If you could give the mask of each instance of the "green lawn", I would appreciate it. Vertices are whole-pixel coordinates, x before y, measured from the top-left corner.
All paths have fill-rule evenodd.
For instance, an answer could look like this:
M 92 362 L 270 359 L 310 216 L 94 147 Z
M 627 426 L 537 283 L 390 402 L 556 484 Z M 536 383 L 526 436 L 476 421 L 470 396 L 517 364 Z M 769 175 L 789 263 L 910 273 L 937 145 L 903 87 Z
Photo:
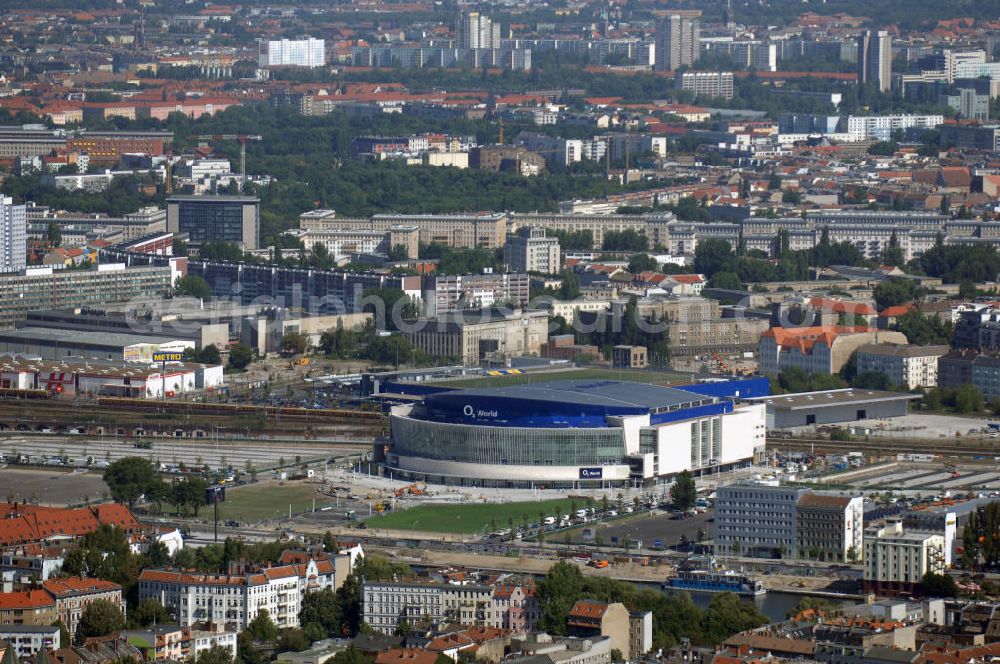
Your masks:
M 546 516 L 558 516 L 571 513 L 572 503 L 576 503 L 578 509 L 590 502 L 583 499 L 560 499 L 536 502 L 490 503 L 455 505 L 424 505 L 367 519 L 367 527 L 447 533 L 472 534 L 492 530 L 494 520 L 497 528 L 508 527 L 512 518 L 514 525 L 520 525 L 526 516 L 529 523 L 538 522 L 540 510 Z
M 249 523 L 282 516 L 287 517 L 290 504 L 293 514 L 309 511 L 313 508 L 313 498 L 316 498 L 316 509 L 329 504 L 334 504 L 334 500 L 318 493 L 316 489 L 319 485 L 300 482 L 289 482 L 282 486 L 275 484 L 254 484 L 227 490 L 225 502 L 219 505 L 219 520 L 235 520 L 245 523 Z M 211 510 L 210 505 L 202 510 Z
M 448 380 L 432 383 L 436 386 L 461 388 L 500 387 L 515 385 L 544 383 L 560 380 L 615 380 L 645 383 L 682 383 L 690 380 L 690 375 L 663 371 L 624 370 L 595 368 L 525 373 L 517 375 L 485 376 L 463 379 Z

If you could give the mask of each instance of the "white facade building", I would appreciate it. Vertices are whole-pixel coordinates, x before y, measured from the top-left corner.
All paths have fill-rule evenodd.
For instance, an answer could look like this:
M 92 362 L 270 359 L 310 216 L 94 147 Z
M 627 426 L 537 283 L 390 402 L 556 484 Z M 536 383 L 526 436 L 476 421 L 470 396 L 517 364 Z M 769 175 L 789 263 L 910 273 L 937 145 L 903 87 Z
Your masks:
M 13 199 L 5 196 L 0 196 L 0 272 L 14 272 L 26 269 L 26 250 L 27 228 L 26 205 L 13 205 Z
M 325 47 L 325 40 L 321 39 L 306 38 L 292 41 L 288 39 L 260 41 L 259 67 L 286 66 L 291 66 L 315 68 L 325 66 L 326 62 Z
M 890 139 L 893 131 L 914 128 L 921 128 L 932 129 L 944 123 L 944 117 L 940 115 L 890 115 L 888 116 L 848 116 L 847 121 L 847 132 L 858 140 L 873 139 L 885 141 Z
M 924 575 L 929 572 L 939 574 L 946 572 L 945 537 L 941 532 L 905 531 L 901 521 L 895 521 L 884 526 L 868 530 L 864 536 L 864 582 L 866 590 L 878 592 L 891 592 L 910 593 L 919 585 Z
M 856 355 L 857 373 L 876 372 L 885 374 L 892 385 L 904 386 L 908 389 L 936 387 L 938 359 L 949 351 L 949 347 L 944 345 L 928 346 L 906 346 L 891 344 L 868 344 L 859 348 Z

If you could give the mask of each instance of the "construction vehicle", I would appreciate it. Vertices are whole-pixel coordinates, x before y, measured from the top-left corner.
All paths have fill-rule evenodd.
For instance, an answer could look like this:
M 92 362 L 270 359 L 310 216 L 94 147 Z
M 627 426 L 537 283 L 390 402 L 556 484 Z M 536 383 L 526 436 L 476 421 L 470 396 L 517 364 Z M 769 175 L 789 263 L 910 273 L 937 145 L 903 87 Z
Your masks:
M 416 483 L 397 489 L 394 493 L 395 497 L 399 498 L 407 495 L 416 496 L 426 495 L 426 483 Z
M 593 567 L 597 569 L 603 569 L 609 567 L 609 561 L 601 559 L 601 560 L 596 559 L 592 559 L 588 564 Z
M 245 189 L 246 179 L 246 142 L 251 141 L 260 141 L 264 139 L 260 135 L 240 134 L 215 134 L 213 135 L 199 135 L 197 140 L 204 141 L 212 140 L 217 141 L 238 141 L 240 145 L 240 180 L 241 190 Z
M 298 357 L 291 362 L 292 366 L 306 366 L 310 364 L 310 359 L 306 357 Z

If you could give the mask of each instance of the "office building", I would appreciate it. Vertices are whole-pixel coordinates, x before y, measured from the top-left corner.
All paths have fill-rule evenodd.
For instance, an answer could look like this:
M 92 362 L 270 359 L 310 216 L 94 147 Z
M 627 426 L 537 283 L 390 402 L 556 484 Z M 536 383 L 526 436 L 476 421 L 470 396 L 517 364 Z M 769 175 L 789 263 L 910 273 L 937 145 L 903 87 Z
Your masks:
M 807 493 L 807 489 L 746 483 L 724 486 L 717 489 L 715 525 L 715 550 L 718 555 L 770 556 L 777 555 L 794 557 L 797 550 L 797 514 L 796 507 L 801 497 Z
M 174 196 L 167 199 L 167 232 L 187 234 L 191 245 L 196 246 L 211 241 L 221 241 L 236 244 L 245 251 L 254 250 L 259 247 L 260 233 L 260 200 L 254 197 L 210 195 L 202 196 Z
M 816 493 L 808 489 L 745 482 L 724 486 L 717 489 L 715 532 L 716 553 L 721 554 L 809 559 L 838 562 L 862 557 L 863 499 Z
M 468 11 L 459 15 L 456 32 L 458 40 L 458 47 L 464 49 L 500 49 L 500 24 L 493 22 L 491 18 L 477 11 Z
M 559 272 L 561 267 L 559 238 L 554 236 L 548 237 L 544 228 L 525 227 L 520 229 L 515 233 L 508 233 L 504 250 L 504 260 L 512 272 L 528 273 L 555 274 Z
M 473 366 L 487 360 L 498 361 L 506 358 L 527 355 L 536 356 L 540 354 L 541 345 L 548 340 L 548 315 L 543 311 L 502 311 L 491 309 L 476 309 L 472 310 L 440 313 L 434 318 L 417 320 L 404 334 L 414 346 L 426 352 L 432 357 L 451 360 Z
M 14 272 L 25 269 L 27 262 L 26 244 L 27 236 L 27 226 L 26 205 L 14 205 L 12 198 L 0 195 L 0 272 Z
M 868 30 L 859 36 L 857 42 L 857 50 L 858 80 L 861 85 L 869 85 L 880 92 L 887 92 L 891 86 L 892 62 L 892 39 L 888 32 Z
M 924 575 L 929 572 L 939 574 L 946 573 L 945 536 L 937 532 L 906 530 L 902 521 L 896 520 L 885 525 L 867 530 L 864 535 L 864 565 L 863 580 L 865 591 L 886 594 L 910 595 L 918 589 Z
M 638 391 L 633 384 L 613 381 L 563 381 L 544 384 L 458 390 L 426 395 L 422 401 L 393 408 L 390 418 L 390 442 L 376 449 L 386 474 L 415 480 L 461 486 L 576 488 L 666 484 L 684 470 L 700 473 L 744 466 L 764 448 L 764 406 L 734 400 L 754 382 L 748 381 L 669 387 L 649 385 Z
M 955 110 L 960 119 L 985 121 L 989 119 L 990 107 L 990 96 L 986 94 L 981 94 L 972 88 L 958 88 L 955 94 L 939 96 L 939 105 L 948 106 Z
M 681 89 L 692 93 L 696 98 L 700 97 L 719 98 L 730 100 L 734 97 L 733 79 L 733 72 L 695 71 L 686 71 L 675 76 L 675 85 Z
M 950 351 L 947 345 L 925 346 L 898 345 L 881 343 L 863 345 L 856 352 L 857 373 L 876 372 L 886 375 L 891 385 L 904 387 L 908 389 L 937 387 L 938 359 Z
M 673 13 L 663 18 L 657 26 L 655 52 L 655 71 L 675 71 L 683 66 L 690 66 L 696 62 L 700 55 L 700 11 L 681 13 Z
M 979 125 L 968 125 L 950 124 L 940 126 L 941 143 L 942 149 L 953 147 L 996 151 L 1000 150 L 1000 125 L 993 124 Z
M 323 39 L 304 38 L 297 40 L 284 39 L 263 41 L 259 42 L 259 66 L 263 68 L 269 67 L 286 66 L 314 68 L 322 67 L 326 64 L 325 43 Z

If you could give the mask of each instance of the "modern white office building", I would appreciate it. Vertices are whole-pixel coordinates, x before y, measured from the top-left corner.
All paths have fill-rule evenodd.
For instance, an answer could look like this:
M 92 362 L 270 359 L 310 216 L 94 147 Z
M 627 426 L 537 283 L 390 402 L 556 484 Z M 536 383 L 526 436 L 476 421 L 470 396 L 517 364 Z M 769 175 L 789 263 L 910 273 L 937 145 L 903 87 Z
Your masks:
M 945 551 L 945 537 L 941 532 L 915 531 L 905 531 L 902 521 L 894 521 L 889 524 L 866 531 L 864 537 L 864 583 L 866 592 L 875 592 L 881 594 L 895 593 L 909 595 L 917 588 L 926 572 L 944 573 L 947 567 Z
M 291 66 L 314 68 L 326 65 L 325 44 L 324 39 L 305 38 L 297 40 L 286 39 L 261 41 L 259 53 L 259 67 Z

